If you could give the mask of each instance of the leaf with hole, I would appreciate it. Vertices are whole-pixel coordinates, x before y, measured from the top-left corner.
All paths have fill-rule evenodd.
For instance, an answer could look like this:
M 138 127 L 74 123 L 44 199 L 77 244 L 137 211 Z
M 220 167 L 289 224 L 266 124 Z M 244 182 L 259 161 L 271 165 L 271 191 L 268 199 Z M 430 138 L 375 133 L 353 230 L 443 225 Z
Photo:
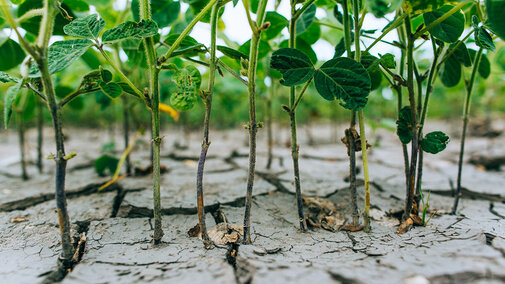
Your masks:
M 180 111 L 186 111 L 192 108 L 195 104 L 197 100 L 199 90 L 201 83 L 201 75 L 197 68 L 191 65 L 184 67 L 184 69 L 180 69 L 175 72 L 173 77 L 177 86 L 177 91 L 170 96 L 170 102 L 172 106 L 176 109 Z
M 440 131 L 436 131 L 428 133 L 420 142 L 421 146 L 421 147 L 424 151 L 432 154 L 436 154 L 444 150 L 446 147 L 450 139 L 449 138 L 446 134 Z
M 360 110 L 365 107 L 368 100 L 367 98 L 371 89 L 371 81 L 368 73 L 361 63 L 349 58 L 343 57 L 332 59 L 326 62 L 316 71 L 314 79 L 315 85 L 318 92 L 325 100 L 341 100 L 341 104 L 344 108 L 352 110 Z
M 281 48 L 273 53 L 271 59 L 270 63 L 270 67 L 280 72 L 284 78 L 280 80 L 281 84 L 285 86 L 293 86 L 301 84 L 307 82 L 311 78 L 312 78 L 315 72 L 314 67 L 310 59 L 307 55 L 300 51 L 296 49 L 288 48 Z
M 105 31 L 102 36 L 102 41 L 105 43 L 112 43 L 123 40 L 131 38 L 140 39 L 153 36 L 158 34 L 158 27 L 156 23 L 152 20 L 148 21 L 142 20 L 139 22 L 128 21 L 114 28 Z
M 65 33 L 72 36 L 91 39 L 97 39 L 100 33 L 105 27 L 105 21 L 96 14 L 93 14 L 83 18 L 78 18 L 74 20 L 69 24 L 63 27 Z

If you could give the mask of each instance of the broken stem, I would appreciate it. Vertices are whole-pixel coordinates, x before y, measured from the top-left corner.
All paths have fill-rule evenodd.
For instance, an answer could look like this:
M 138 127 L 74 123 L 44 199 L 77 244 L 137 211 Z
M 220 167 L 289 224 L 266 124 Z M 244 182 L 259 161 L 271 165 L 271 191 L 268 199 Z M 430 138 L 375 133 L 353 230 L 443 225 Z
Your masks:
M 465 97 L 463 116 L 463 126 L 461 140 L 459 157 L 458 166 L 458 171 L 456 193 L 452 213 L 456 214 L 460 196 L 461 194 L 461 187 L 462 171 L 464 154 L 465 142 L 467 127 L 469 120 L 469 115 L 471 103 L 471 97 L 476 76 L 479 67 L 483 52 L 483 48 L 481 47 L 476 54 L 470 80 L 467 85 L 466 90 L 467 93 Z

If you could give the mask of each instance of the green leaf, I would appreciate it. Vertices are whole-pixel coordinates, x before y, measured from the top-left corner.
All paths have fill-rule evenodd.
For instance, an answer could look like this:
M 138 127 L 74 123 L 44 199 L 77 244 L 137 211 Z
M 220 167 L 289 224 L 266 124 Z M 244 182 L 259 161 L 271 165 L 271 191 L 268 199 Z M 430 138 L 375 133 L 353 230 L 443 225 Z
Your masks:
M 3 83 L 15 82 L 19 82 L 19 79 L 12 77 L 8 74 L 0 71 L 0 82 Z
M 182 69 L 175 71 L 174 75 L 174 79 L 177 86 L 177 91 L 170 96 L 170 102 L 172 106 L 178 110 L 182 111 L 186 111 L 192 108 L 195 104 L 197 100 L 198 94 L 199 89 L 201 84 L 201 75 L 197 68 L 191 65 L 189 65 Z
M 496 48 L 492 38 L 490 34 L 482 27 L 477 27 L 475 31 L 475 42 L 478 46 L 492 51 L 496 51 Z
M 491 30 L 498 36 L 503 40 L 505 40 L 505 22 L 504 18 L 505 4 L 505 0 L 486 0 L 485 2 L 488 19 L 487 21 Z
M 118 97 L 122 94 L 122 90 L 121 86 L 116 83 L 111 82 L 109 83 L 101 82 L 100 85 L 100 89 L 108 96 L 113 99 Z
M 206 52 L 205 45 L 197 42 L 195 39 L 189 36 L 183 38 L 178 47 L 171 55 L 173 57 L 181 55 L 185 55 L 190 57 L 195 56 L 199 53 L 203 53 Z M 181 34 L 170 34 L 165 38 L 164 42 L 170 46 L 174 44 L 177 39 Z
M 143 20 L 137 23 L 130 21 L 128 21 L 112 29 L 106 30 L 103 35 L 101 40 L 105 43 L 112 43 L 123 40 L 131 38 L 140 39 L 152 36 L 158 34 L 158 28 L 157 24 L 153 21 L 145 21 Z
M 365 3 L 367 7 L 372 13 L 375 17 L 380 18 L 384 17 L 387 14 L 396 10 L 400 7 L 403 2 L 402 0 L 365 0 Z
M 270 11 L 268 13 L 267 11 L 265 18 L 265 22 L 270 22 L 270 27 L 266 30 L 261 33 L 261 38 L 268 41 L 277 37 L 282 30 L 287 27 L 289 21 L 283 16 L 276 12 Z
M 224 46 L 217 45 L 217 50 L 223 53 L 224 55 L 234 59 L 239 60 L 242 58 L 246 59 L 250 58 L 245 54 L 237 50 Z
M 270 45 L 268 41 L 260 40 L 258 51 L 258 60 L 265 58 L 269 53 L 270 53 L 271 49 Z M 249 54 L 250 50 L 250 44 L 251 40 L 249 40 L 239 47 L 238 51 L 239 51 L 245 54 Z
M 138 97 L 138 96 L 134 89 L 131 88 L 127 83 L 123 82 L 115 83 L 118 85 L 122 88 L 123 92 L 124 92 L 128 94 L 132 95 L 136 97 Z
M 69 66 L 73 62 L 81 57 L 88 49 L 92 44 L 91 40 L 83 39 L 76 39 L 74 40 L 58 41 L 54 43 L 49 47 L 48 55 L 49 67 L 49 71 L 51 75 L 62 70 Z M 32 64 L 30 70 L 29 77 L 35 78 L 40 77 L 40 73 L 38 68 L 36 64 Z
M 108 171 L 108 173 L 112 175 L 115 171 L 119 162 L 119 159 L 115 157 L 108 155 L 102 155 L 96 160 L 95 161 L 95 172 L 100 176 L 104 176 L 106 175 L 106 171 Z
M 179 15 L 181 9 L 180 5 L 180 1 L 166 0 L 151 0 L 150 3 L 151 3 L 152 19 L 157 23 L 158 27 L 162 28 L 166 27 L 170 25 L 176 21 Z M 139 0 L 133 0 L 131 3 L 131 8 L 133 15 L 134 20 L 138 22 L 140 20 L 139 9 Z
M 74 20 L 63 28 L 65 33 L 72 36 L 79 37 L 83 38 L 96 39 L 105 26 L 105 21 L 101 18 L 99 19 L 97 14 L 93 14 L 83 18 L 78 18 Z
M 42 21 L 42 16 L 36 16 L 28 19 L 20 23 L 21 28 L 25 29 L 29 33 L 33 35 L 38 35 L 40 28 L 40 24 Z M 29 11 L 34 9 L 43 8 L 44 0 L 26 0 L 17 8 L 17 14 L 18 18 L 19 18 Z M 66 25 L 70 23 L 70 19 L 64 17 L 63 13 L 59 12 L 55 14 L 54 21 L 53 35 L 65 35 L 63 28 Z M 66 11 L 71 18 L 76 18 L 75 14 L 73 13 L 71 8 L 65 3 L 61 3 L 61 8 Z
M 306 31 L 297 36 L 297 39 L 300 38 L 304 40 L 307 44 L 312 45 L 316 43 L 319 39 L 321 35 L 321 26 L 319 25 L 313 24 L 315 25 L 310 25 Z
M 399 117 L 399 118 L 396 123 L 397 123 L 397 134 L 402 144 L 407 144 L 411 142 L 412 138 L 412 121 L 411 110 L 410 106 L 405 106 L 400 110 Z
M 333 59 L 340 57 L 345 53 L 346 49 L 345 45 L 345 41 L 344 38 L 341 38 L 341 39 L 337 45 L 335 47 L 335 51 L 333 57 Z
M 342 100 L 341 105 L 345 108 L 353 110 L 361 110 L 366 105 L 371 88 L 371 81 L 368 73 L 361 63 L 349 58 L 342 57 L 340 58 L 332 59 L 326 62 L 316 71 L 314 79 L 316 88 L 320 95 L 327 100 Z
M 487 79 L 489 76 L 491 72 L 491 64 L 488 58 L 485 54 L 482 54 L 479 66 L 478 67 L 478 71 L 479 75 L 485 79 Z M 475 61 L 476 51 L 472 49 L 469 49 L 470 59 L 471 57 L 472 61 L 473 63 Z
M 444 86 L 448 87 L 452 87 L 456 86 L 459 82 L 461 78 L 462 73 L 462 69 L 461 64 L 457 56 L 453 54 L 444 62 L 440 68 L 439 75 L 440 79 Z
M 396 68 L 396 64 L 395 60 L 394 55 L 390 54 L 391 53 L 387 53 L 383 55 L 379 54 L 380 58 L 380 63 L 385 67 L 389 69 L 393 69 Z
M 11 3 L 15 5 L 19 5 L 23 3 L 25 1 L 23 0 L 10 0 Z
M 7 39 L 4 43 L 0 45 L 0 71 L 6 71 L 11 69 L 17 66 L 23 61 L 25 57 L 25 53 L 21 47 L 18 43 L 11 39 Z
M 311 78 L 312 78 L 315 72 L 314 67 L 310 59 L 307 55 L 300 51 L 296 49 L 288 48 L 281 48 L 273 53 L 271 58 L 270 67 L 280 72 L 284 78 L 280 80 L 281 84 L 285 86 L 293 86 L 307 82 Z
M 303 38 L 297 37 L 296 40 L 296 49 L 306 54 L 310 59 L 313 64 L 317 63 L 317 56 L 315 52 L 312 48 Z M 289 40 L 285 40 L 278 46 L 281 48 L 288 48 L 289 46 Z
M 449 141 L 449 137 L 444 133 L 440 131 L 435 131 L 427 134 L 421 141 L 421 147 L 424 151 L 432 154 L 436 154 L 444 150 L 446 147 Z
M 412 10 L 413 14 L 416 15 L 422 13 L 428 12 L 436 9 L 447 2 L 446 0 L 406 0 L 404 4 L 405 11 L 406 10 Z
M 315 18 L 317 7 L 313 4 L 307 8 L 297 21 L 296 24 L 296 34 L 298 35 L 306 31 L 313 22 Z
M 112 74 L 109 70 L 100 68 L 101 77 L 103 81 L 103 82 L 108 83 L 112 80 Z
M 19 80 L 19 82 L 15 85 L 10 87 L 6 92 L 4 100 L 4 127 L 7 128 L 12 112 L 12 106 L 24 82 L 23 80 Z
M 449 50 L 454 50 L 453 56 L 454 55 L 458 60 L 458 61 L 466 67 L 470 67 L 472 64 L 471 58 L 470 57 L 469 52 L 466 46 L 463 42 L 458 41 L 458 42 L 452 44 L 449 48 Z
M 448 43 L 453 43 L 457 41 L 463 32 L 465 23 L 465 17 L 462 11 L 460 10 L 449 17 L 437 25 L 431 28 L 429 32 L 436 38 Z M 423 14 L 424 22 L 427 27 L 436 20 L 441 17 L 455 6 L 449 5 L 445 5 L 434 11 Z

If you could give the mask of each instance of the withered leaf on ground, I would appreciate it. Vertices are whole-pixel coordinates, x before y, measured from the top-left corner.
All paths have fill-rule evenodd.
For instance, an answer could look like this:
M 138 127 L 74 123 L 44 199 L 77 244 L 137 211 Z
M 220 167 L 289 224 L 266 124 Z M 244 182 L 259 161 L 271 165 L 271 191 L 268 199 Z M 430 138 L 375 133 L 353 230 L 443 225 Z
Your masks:
M 243 235 L 243 227 L 241 226 L 225 223 L 219 223 L 212 229 L 208 231 L 208 235 L 210 239 L 214 244 L 219 245 L 224 245 L 233 243 L 237 243 Z M 201 233 L 199 237 L 201 238 Z

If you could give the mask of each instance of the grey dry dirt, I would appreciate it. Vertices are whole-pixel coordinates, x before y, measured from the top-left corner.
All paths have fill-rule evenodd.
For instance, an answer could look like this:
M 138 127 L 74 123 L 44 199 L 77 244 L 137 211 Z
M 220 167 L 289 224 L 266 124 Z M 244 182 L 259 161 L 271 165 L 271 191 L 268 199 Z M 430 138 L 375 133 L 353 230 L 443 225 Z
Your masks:
M 458 138 L 453 138 L 446 151 L 437 156 L 426 155 L 423 188 L 425 193 L 431 192 L 428 214 L 431 218 L 427 227 L 415 227 L 405 234 L 397 235 L 396 231 L 405 193 L 401 149 L 395 135 L 384 130 L 376 130 L 368 140 L 372 145 L 369 155 L 372 184 L 372 233 L 338 231 L 340 224 L 351 219 L 346 150 L 334 133 L 343 133 L 343 126 L 336 130 L 329 124 L 303 129 L 311 141 L 301 138 L 301 187 L 308 201 L 306 210 L 314 209 L 313 197 L 319 197 L 331 202 L 331 212 L 312 214 L 315 227 L 307 233 L 299 233 L 292 179 L 288 131 L 276 127 L 273 169 L 267 171 L 265 133 L 260 132 L 257 180 L 255 184 L 252 215 L 252 231 L 253 245 L 221 245 L 206 251 L 201 241 L 188 235 L 188 231 L 197 224 L 195 178 L 199 146 L 198 133 L 191 134 L 187 141 L 177 129 L 166 130 L 162 151 L 162 163 L 168 171 L 161 176 L 164 237 L 160 246 L 151 245 L 152 186 L 150 177 L 127 177 L 102 192 L 96 191 L 107 179 L 96 176 L 91 165 L 100 153 L 102 144 L 113 141 L 121 145 L 119 132 L 106 135 L 91 130 L 71 129 L 66 133 L 69 151 L 76 151 L 79 155 L 70 162 L 67 186 L 68 204 L 74 235 L 84 232 L 88 239 L 80 262 L 62 279 L 63 283 L 302 283 L 309 281 L 327 283 L 500 283 L 505 281 L 505 199 L 503 166 L 490 170 L 475 161 L 483 157 L 496 158 L 505 153 L 505 135 L 492 138 L 472 137 L 468 140 L 463 184 L 465 188 L 458 215 L 450 215 L 452 200 L 451 180 L 456 177 Z M 55 281 L 51 278 L 58 269 L 56 260 L 60 249 L 53 191 L 53 165 L 47 160 L 44 174 L 37 174 L 34 162 L 29 165 L 30 181 L 21 182 L 15 133 L 7 132 L 0 139 L 0 283 L 34 283 Z M 223 220 L 231 224 L 241 224 L 247 171 L 247 134 L 242 131 L 215 131 L 209 152 L 204 183 L 207 225 L 210 229 Z M 148 137 L 142 137 L 131 155 L 135 166 L 144 167 L 148 165 L 149 156 Z M 32 163 L 35 156 L 35 132 L 28 132 L 28 156 Z M 457 125 L 432 122 L 438 128 L 457 133 Z M 47 155 L 54 148 L 48 128 L 44 150 Z M 363 208 L 363 183 L 361 178 L 358 182 L 359 202 Z M 317 227 L 328 220 L 333 223 Z

